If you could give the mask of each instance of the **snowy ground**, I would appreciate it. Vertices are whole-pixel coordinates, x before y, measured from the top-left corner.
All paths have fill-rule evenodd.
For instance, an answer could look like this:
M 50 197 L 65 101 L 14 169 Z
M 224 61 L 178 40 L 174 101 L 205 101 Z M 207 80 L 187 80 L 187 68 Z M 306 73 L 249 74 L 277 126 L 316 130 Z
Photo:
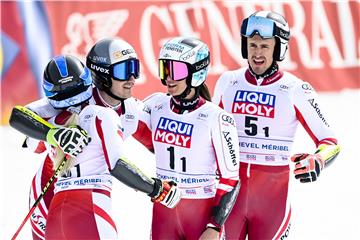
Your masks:
M 327 118 L 337 134 L 342 146 L 342 152 L 332 166 L 324 171 L 317 182 L 309 184 L 301 184 L 292 179 L 291 185 L 292 203 L 292 221 L 290 239 L 325 239 L 359 239 L 360 233 L 360 185 L 359 177 L 356 175 L 360 168 L 360 162 L 357 152 L 360 142 L 358 137 L 360 133 L 360 91 L 343 91 L 339 93 L 320 94 L 324 110 L 329 113 Z M 2 156 L 0 161 L 1 177 L 0 239 L 10 239 L 28 212 L 27 201 L 30 182 L 40 163 L 42 156 L 33 154 L 21 149 L 22 135 L 9 127 L 0 127 Z M 114 188 L 113 195 L 113 207 L 120 239 L 149 239 L 151 212 L 151 203 L 147 197 L 117 183 Z M 148 174 L 154 174 L 154 163 L 153 156 L 134 140 L 130 139 L 128 143 L 128 149 L 131 159 Z M 294 152 L 308 151 L 313 152 L 314 148 L 312 142 L 300 126 L 295 144 Z M 31 239 L 29 221 L 20 233 L 18 239 Z

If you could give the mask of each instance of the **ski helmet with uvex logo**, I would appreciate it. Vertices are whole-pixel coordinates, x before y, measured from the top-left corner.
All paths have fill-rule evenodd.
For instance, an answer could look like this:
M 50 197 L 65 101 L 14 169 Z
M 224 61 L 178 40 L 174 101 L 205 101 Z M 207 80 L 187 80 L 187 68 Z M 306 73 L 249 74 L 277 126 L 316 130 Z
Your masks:
M 160 65 L 162 60 L 170 60 L 187 63 L 188 71 L 189 74 L 186 78 L 186 82 L 189 87 L 197 87 L 204 83 L 206 79 L 210 62 L 210 54 L 208 46 L 203 42 L 198 39 L 190 37 L 177 37 L 171 39 L 163 45 L 160 51 L 159 60 Z M 166 86 L 165 80 L 160 76 L 162 83 Z
M 112 78 L 115 80 L 128 80 L 126 79 L 119 79 L 113 75 L 117 73 L 121 70 L 114 70 L 114 66 L 122 62 L 129 62 L 129 70 L 135 73 L 127 76 L 133 75 L 137 79 L 139 76 L 139 64 L 137 55 L 134 49 L 130 44 L 123 40 L 116 38 L 106 38 L 99 41 L 92 47 L 90 51 L 87 55 L 86 66 L 91 70 L 94 83 L 97 88 L 104 91 L 109 92 L 112 85 Z M 123 72 L 128 70 L 127 66 L 126 68 L 120 68 Z

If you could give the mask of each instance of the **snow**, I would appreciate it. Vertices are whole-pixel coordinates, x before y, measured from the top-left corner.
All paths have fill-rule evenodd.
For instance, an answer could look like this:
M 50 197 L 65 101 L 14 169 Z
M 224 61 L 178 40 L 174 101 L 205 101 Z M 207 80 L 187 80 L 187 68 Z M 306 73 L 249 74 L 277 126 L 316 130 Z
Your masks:
M 301 184 L 292 177 L 290 190 L 292 207 L 292 221 L 289 239 L 358 239 L 360 235 L 360 182 L 356 172 L 360 170 L 360 161 L 356 152 L 359 142 L 358 137 L 360 133 L 360 115 L 359 111 L 360 97 L 360 90 L 345 90 L 337 93 L 324 93 L 320 94 L 323 109 L 326 114 L 328 121 L 336 132 L 342 148 L 340 155 L 332 165 L 323 171 L 318 181 L 308 184 Z M 20 148 L 24 136 L 7 126 L 2 126 L 0 129 L 2 158 L 0 162 L 1 178 L 0 239 L 10 239 L 28 212 L 28 191 L 33 176 L 44 157 L 29 152 Z M 146 195 L 125 187 L 120 183 L 115 183 L 113 194 L 113 210 L 118 229 L 120 239 L 149 239 L 151 220 L 151 203 Z M 132 139 L 127 142 L 129 158 L 149 175 L 154 175 L 154 157 L 142 146 Z M 300 126 L 294 148 L 294 152 L 314 152 L 314 147 L 312 142 Z M 19 234 L 18 239 L 31 239 L 31 234 L 29 220 Z

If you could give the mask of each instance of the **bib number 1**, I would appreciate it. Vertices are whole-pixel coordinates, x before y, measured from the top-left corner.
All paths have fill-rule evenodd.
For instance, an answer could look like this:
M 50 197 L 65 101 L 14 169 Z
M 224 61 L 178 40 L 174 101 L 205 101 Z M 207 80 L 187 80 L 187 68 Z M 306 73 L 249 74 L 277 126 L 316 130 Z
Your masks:
M 167 152 L 168 150 L 170 154 L 170 167 L 173 171 L 175 168 L 175 156 L 174 147 L 172 146 L 167 148 Z M 186 157 L 181 157 L 180 159 L 182 163 L 182 171 L 185 172 L 186 172 Z

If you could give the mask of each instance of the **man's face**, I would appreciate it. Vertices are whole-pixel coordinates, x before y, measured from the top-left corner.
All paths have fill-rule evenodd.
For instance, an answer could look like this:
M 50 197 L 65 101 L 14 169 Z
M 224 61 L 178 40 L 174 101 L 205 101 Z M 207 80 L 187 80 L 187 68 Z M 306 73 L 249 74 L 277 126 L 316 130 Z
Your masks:
M 251 68 L 256 74 L 260 75 L 264 73 L 271 65 L 273 61 L 273 55 L 275 44 L 275 39 L 274 37 L 269 39 L 262 39 L 259 35 L 255 34 L 252 38 L 247 38 L 248 61 Z
M 132 95 L 132 87 L 134 86 L 135 82 L 135 80 L 133 76 L 131 76 L 129 80 L 124 81 L 120 81 L 112 79 L 112 83 L 111 92 L 117 96 L 118 96 L 125 99 L 131 97 Z

